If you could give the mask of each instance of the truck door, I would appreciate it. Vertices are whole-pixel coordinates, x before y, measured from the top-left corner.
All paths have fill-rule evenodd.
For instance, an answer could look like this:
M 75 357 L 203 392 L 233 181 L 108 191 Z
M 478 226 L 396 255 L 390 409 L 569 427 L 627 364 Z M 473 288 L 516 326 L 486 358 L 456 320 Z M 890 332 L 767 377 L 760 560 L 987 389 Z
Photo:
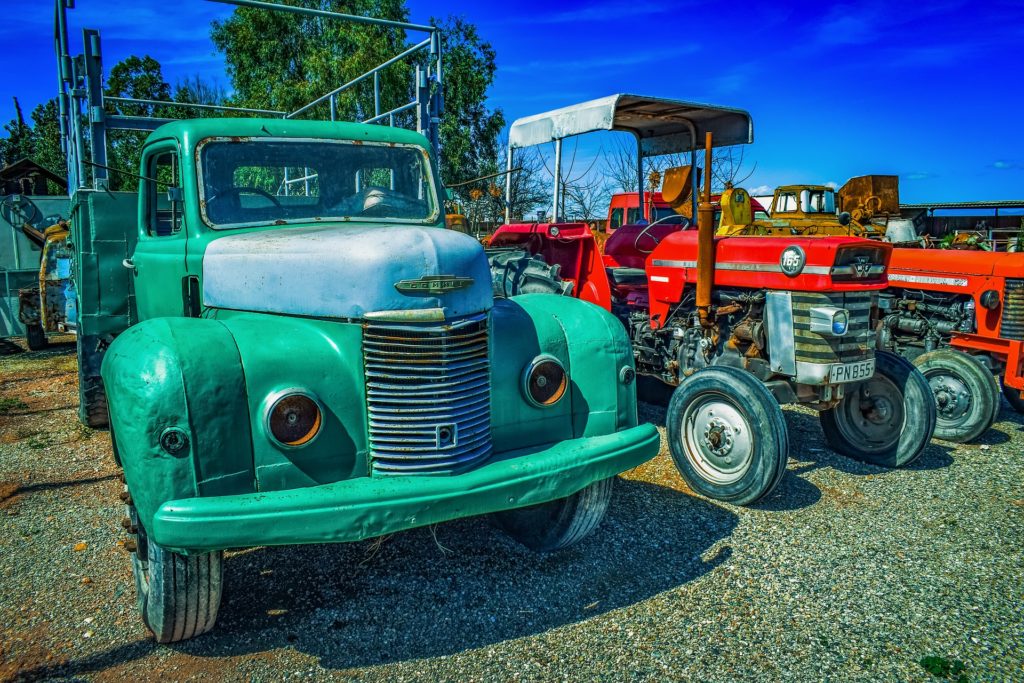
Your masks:
M 137 311 L 140 320 L 156 317 L 180 317 L 187 314 L 188 276 L 186 261 L 186 244 L 187 232 L 184 228 L 180 158 L 176 141 L 170 140 L 149 145 L 144 151 L 142 165 L 144 179 L 140 180 L 139 203 L 139 234 L 137 246 L 127 266 L 133 270 Z

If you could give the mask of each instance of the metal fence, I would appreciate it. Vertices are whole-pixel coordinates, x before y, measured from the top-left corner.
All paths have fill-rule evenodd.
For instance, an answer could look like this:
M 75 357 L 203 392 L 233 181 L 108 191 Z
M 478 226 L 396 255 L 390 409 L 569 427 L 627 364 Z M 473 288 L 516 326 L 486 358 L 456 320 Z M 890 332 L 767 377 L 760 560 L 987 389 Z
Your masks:
M 173 119 L 149 116 L 131 116 L 108 113 L 107 105 L 156 105 L 188 111 L 213 111 L 250 116 L 255 115 L 288 119 L 310 114 L 320 105 L 327 103 L 330 120 L 336 120 L 338 96 L 369 79 L 374 81 L 374 114 L 362 122 L 394 125 L 399 114 L 415 111 L 416 129 L 430 140 L 436 157 L 439 151 L 438 130 L 443 103 L 442 58 L 441 36 L 438 27 L 340 13 L 257 0 L 206 0 L 212 2 L 347 22 L 397 28 L 426 37 L 375 67 L 291 112 L 240 107 L 104 96 L 103 90 L 102 52 L 99 31 L 83 29 L 83 53 L 72 57 L 69 47 L 67 9 L 74 9 L 76 0 L 55 0 L 55 20 L 54 43 L 58 66 L 58 101 L 62 148 L 67 158 L 68 192 L 91 186 L 96 189 L 108 188 L 107 136 L 111 130 L 151 131 Z M 383 70 L 401 61 L 424 58 L 415 65 L 411 100 L 388 111 L 380 111 L 380 81 Z

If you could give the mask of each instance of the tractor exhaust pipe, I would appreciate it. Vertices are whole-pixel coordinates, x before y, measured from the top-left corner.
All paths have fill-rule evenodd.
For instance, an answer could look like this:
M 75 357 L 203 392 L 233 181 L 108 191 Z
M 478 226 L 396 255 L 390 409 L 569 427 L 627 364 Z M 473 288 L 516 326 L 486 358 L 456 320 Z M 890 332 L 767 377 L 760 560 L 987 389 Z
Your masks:
M 698 228 L 698 243 L 696 301 L 700 323 L 705 329 L 715 324 L 710 315 L 711 299 L 715 267 L 714 222 L 714 212 L 711 197 L 712 133 L 707 131 L 705 142 L 704 185 L 698 208 L 697 224 Z

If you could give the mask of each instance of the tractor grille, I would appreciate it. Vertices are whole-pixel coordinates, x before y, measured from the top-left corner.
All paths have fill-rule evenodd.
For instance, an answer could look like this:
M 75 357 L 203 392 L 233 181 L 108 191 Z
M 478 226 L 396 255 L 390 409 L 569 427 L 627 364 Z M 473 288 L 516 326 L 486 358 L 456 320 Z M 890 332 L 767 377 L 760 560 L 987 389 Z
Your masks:
M 1024 279 L 1007 279 L 1005 284 L 1004 301 L 1002 312 L 1000 333 L 1002 337 L 1017 340 L 1024 341 Z
M 792 300 L 795 341 L 795 355 L 797 361 L 816 363 L 853 362 L 872 358 L 874 337 L 871 327 L 871 311 L 874 301 L 874 294 L 870 292 L 809 294 L 793 293 Z M 847 334 L 841 337 L 824 336 L 810 330 L 810 309 L 818 306 L 832 306 L 849 310 L 849 325 Z
M 437 474 L 464 470 L 486 459 L 491 453 L 490 416 L 490 374 L 488 350 L 487 317 L 483 315 L 439 326 L 369 324 L 364 327 L 364 352 L 371 459 L 374 473 Z

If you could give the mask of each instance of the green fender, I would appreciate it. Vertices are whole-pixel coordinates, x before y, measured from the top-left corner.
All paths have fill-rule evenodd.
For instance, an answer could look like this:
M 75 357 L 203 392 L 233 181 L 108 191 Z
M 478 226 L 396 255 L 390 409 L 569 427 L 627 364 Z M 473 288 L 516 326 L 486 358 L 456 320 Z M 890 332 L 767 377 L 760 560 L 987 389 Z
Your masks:
M 101 370 L 107 388 L 112 434 L 140 517 L 145 524 L 163 501 L 185 497 L 226 495 L 253 491 L 252 442 L 245 381 L 240 357 L 232 335 L 223 324 L 214 320 L 183 318 L 157 318 L 134 325 L 116 338 L 108 349 Z M 169 452 L 160 442 L 167 430 L 178 430 L 188 438 L 183 447 Z

